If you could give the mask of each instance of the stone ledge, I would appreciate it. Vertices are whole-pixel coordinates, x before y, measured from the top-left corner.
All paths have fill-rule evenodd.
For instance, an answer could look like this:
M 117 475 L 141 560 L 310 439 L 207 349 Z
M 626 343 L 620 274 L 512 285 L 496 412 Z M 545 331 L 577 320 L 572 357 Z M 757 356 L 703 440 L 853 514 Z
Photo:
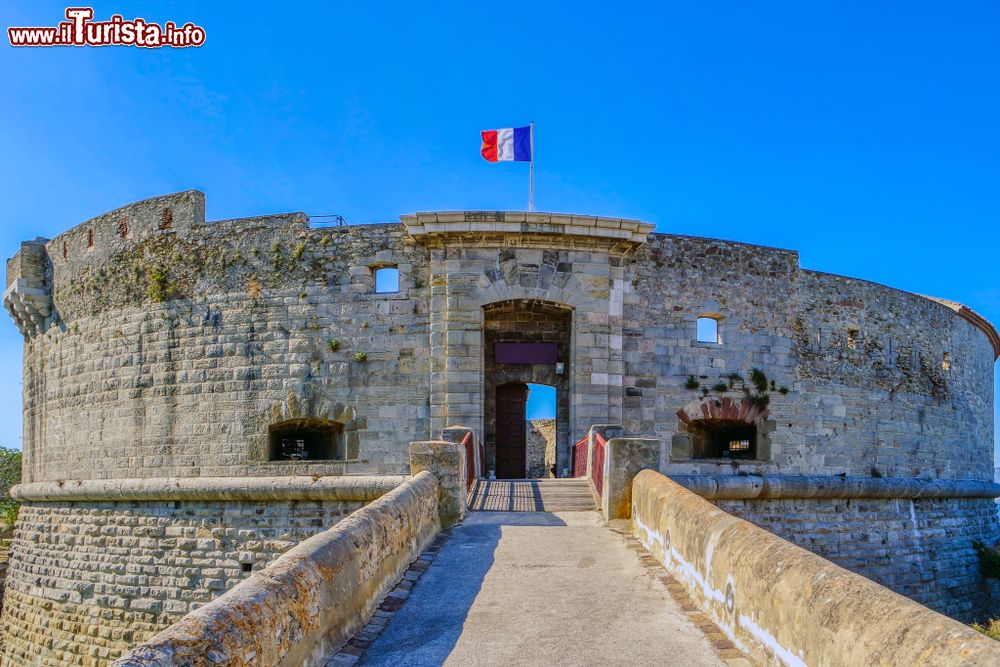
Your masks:
M 347 476 L 315 476 L 314 475 L 246 478 L 206 477 L 60 481 L 17 484 L 11 491 L 11 497 L 22 502 L 133 501 L 214 501 L 221 500 L 244 501 L 335 500 L 371 501 L 379 498 L 402 484 L 410 477 L 397 475 Z
M 812 475 L 774 475 L 754 476 L 677 474 L 667 477 L 697 495 L 707 499 L 739 499 L 881 498 L 917 499 L 922 498 L 1000 498 L 1000 483 L 976 480 L 930 480 L 907 478 L 844 477 Z

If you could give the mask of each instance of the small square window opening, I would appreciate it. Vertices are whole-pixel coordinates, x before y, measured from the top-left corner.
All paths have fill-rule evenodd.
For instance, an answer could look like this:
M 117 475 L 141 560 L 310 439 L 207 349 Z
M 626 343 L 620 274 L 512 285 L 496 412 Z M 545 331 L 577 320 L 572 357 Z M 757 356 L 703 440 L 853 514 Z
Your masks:
M 375 293 L 395 293 L 399 291 L 399 273 L 397 267 L 381 267 L 374 270 L 375 288 Z
M 711 317 L 699 317 L 697 321 L 697 341 L 702 342 L 719 344 L 721 341 L 719 331 L 719 319 Z

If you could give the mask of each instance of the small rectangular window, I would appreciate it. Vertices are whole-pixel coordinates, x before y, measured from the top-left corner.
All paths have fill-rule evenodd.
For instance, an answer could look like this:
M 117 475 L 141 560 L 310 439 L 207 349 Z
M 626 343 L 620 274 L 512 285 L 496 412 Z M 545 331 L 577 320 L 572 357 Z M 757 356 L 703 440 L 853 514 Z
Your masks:
M 855 329 L 849 329 L 847 332 L 847 345 L 848 349 L 855 350 L 858 346 L 858 337 L 859 331 Z
M 952 365 L 951 358 L 951 352 L 944 352 L 942 362 L 942 370 L 950 370 Z
M 721 341 L 719 333 L 719 320 L 713 317 L 699 317 L 697 321 L 697 341 L 702 342 L 719 344 Z
M 399 291 L 399 275 L 398 268 L 394 267 L 381 267 L 375 269 L 374 273 L 375 281 L 375 293 L 395 293 Z

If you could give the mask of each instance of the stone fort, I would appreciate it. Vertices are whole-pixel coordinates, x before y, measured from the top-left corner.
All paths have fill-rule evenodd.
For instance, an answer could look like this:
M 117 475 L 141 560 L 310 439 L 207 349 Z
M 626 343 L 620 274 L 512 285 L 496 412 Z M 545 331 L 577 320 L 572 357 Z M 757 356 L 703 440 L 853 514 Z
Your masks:
M 317 226 L 302 212 L 207 222 L 203 193 L 191 191 L 136 202 L 78 225 L 54 238 L 26 241 L 8 262 L 4 304 L 24 337 L 24 480 L 14 493 L 23 503 L 12 546 L 3 611 L 3 665 L 105 665 L 266 567 L 282 554 L 379 498 L 413 473 L 410 443 L 437 439 L 460 425 L 480 442 L 473 477 L 583 476 L 577 451 L 595 429 L 658 442 L 654 468 L 723 510 L 941 613 L 963 621 L 979 617 L 989 600 L 972 542 L 1000 540 L 993 483 L 993 375 L 1000 337 L 990 324 L 964 305 L 800 267 L 796 251 L 654 232 L 652 224 L 619 218 L 499 211 L 417 213 L 388 224 Z M 526 452 L 524 402 L 528 383 L 556 387 L 555 446 L 545 455 Z

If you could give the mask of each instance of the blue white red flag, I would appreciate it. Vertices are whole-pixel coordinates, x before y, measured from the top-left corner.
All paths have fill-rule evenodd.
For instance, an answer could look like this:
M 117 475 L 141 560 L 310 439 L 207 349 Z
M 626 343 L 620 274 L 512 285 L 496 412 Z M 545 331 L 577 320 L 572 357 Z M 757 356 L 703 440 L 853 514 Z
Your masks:
M 517 128 L 506 128 L 481 131 L 482 141 L 481 154 L 488 162 L 509 161 L 523 161 L 532 162 L 532 147 L 531 126 Z

